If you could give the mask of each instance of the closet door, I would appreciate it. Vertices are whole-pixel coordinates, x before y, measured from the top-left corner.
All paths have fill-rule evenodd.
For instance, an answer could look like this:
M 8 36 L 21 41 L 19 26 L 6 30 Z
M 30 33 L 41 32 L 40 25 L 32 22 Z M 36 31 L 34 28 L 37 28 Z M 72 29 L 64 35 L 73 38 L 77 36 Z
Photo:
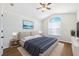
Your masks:
M 0 55 L 4 54 L 3 53 L 3 35 L 2 24 L 2 18 L 0 16 Z

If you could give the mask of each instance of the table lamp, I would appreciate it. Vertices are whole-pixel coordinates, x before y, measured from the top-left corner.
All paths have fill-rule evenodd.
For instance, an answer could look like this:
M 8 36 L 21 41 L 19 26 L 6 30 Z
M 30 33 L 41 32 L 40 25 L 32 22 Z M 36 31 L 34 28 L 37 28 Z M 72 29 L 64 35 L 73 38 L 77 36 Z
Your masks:
M 17 32 L 13 32 L 12 35 L 13 35 L 13 39 L 16 40 L 17 40 Z

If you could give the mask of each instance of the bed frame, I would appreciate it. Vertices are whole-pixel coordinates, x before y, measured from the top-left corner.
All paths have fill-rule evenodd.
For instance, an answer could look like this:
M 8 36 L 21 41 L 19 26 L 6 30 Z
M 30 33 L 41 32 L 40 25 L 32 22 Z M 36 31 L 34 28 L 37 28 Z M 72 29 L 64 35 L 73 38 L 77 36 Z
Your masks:
M 20 40 L 24 37 L 34 35 L 39 34 L 35 31 L 31 31 L 29 32 L 19 32 L 18 35 L 18 39 L 19 39 L 22 46 L 23 46 L 23 42 Z M 40 56 L 49 56 L 53 50 L 57 45 L 58 43 L 58 39 L 55 43 L 44 52 L 41 54 L 38 55 Z

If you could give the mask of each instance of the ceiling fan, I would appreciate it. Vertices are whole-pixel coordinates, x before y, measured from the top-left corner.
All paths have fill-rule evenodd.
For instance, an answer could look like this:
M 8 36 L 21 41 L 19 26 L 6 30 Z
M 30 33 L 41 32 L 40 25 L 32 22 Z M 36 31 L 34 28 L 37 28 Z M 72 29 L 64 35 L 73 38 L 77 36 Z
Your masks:
M 49 8 L 49 5 L 52 3 L 40 3 L 40 7 L 36 9 L 40 9 L 43 13 L 45 10 L 51 10 L 51 8 Z

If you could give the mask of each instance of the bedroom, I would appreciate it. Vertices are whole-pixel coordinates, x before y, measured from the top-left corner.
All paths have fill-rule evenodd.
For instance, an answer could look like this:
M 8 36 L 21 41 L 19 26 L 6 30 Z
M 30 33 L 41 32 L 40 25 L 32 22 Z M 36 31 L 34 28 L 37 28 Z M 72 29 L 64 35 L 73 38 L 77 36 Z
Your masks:
M 76 38 L 77 35 L 76 34 L 77 33 L 76 30 L 78 30 L 76 28 L 77 27 L 77 23 L 79 18 L 78 15 L 79 16 L 79 8 L 78 7 L 79 7 L 79 4 L 78 3 L 49 3 L 50 4 L 46 3 L 45 7 L 42 7 L 42 5 L 44 5 L 43 3 L 0 3 L 0 14 L 1 16 L 0 16 L 1 19 L 0 19 L 0 25 L 2 26 L 0 27 L 0 55 L 2 55 L 5 56 L 6 55 L 7 56 L 7 55 L 10 55 L 11 56 L 12 55 L 16 56 L 16 55 L 20 55 L 21 54 L 21 55 L 26 55 L 27 56 L 29 55 L 28 52 L 26 51 L 26 53 L 25 53 L 25 50 L 23 48 L 25 42 L 24 43 L 21 40 L 24 40 L 24 39 L 29 40 L 29 37 L 30 39 L 36 39 L 37 40 L 36 38 L 38 37 L 44 36 L 42 37 L 42 40 L 40 39 L 40 41 L 44 41 L 43 38 L 46 38 L 47 40 L 46 42 L 50 42 L 49 39 L 51 40 L 51 37 L 52 39 L 57 39 L 55 40 L 56 42 L 55 42 L 56 43 L 51 45 L 51 43 L 49 45 L 51 45 L 49 48 L 47 48 L 47 45 L 45 49 L 43 47 L 42 43 L 41 45 L 39 45 L 41 48 L 43 48 L 42 51 L 43 51 L 43 53 L 39 55 L 46 55 L 47 54 L 47 56 L 50 55 L 50 52 L 52 52 L 51 56 L 54 56 L 54 55 L 57 56 L 58 55 L 58 56 L 63 56 L 64 55 L 64 56 L 73 56 L 73 55 L 79 55 L 79 51 L 78 50 L 76 50 L 76 48 L 79 48 L 78 46 L 76 47 L 76 46 L 74 46 L 74 44 L 75 42 L 73 41 L 74 39 L 78 39 Z M 75 34 L 73 34 L 71 35 L 71 32 L 73 30 L 73 32 L 75 31 Z M 36 54 L 38 52 L 36 51 L 36 53 L 34 52 L 34 53 L 32 53 L 34 55 L 34 53 L 35 53 L 35 55 L 38 55 L 38 54 Z M 39 41 L 37 41 L 38 43 L 35 42 L 35 44 L 41 43 Z M 47 43 L 44 42 L 46 46 Z M 43 49 L 45 50 L 46 49 L 46 51 L 43 51 Z M 75 49 L 75 51 L 72 50 Z M 49 5 L 47 6 L 47 4 Z M 46 9 L 48 7 L 48 9 Z M 48 37 L 49 39 L 47 39 Z M 18 40 L 20 41 L 18 42 Z M 34 40 L 32 40 L 33 42 Z M 53 43 L 53 41 L 51 41 Z M 67 49 L 69 49 L 68 51 Z M 66 51 L 65 53 L 64 51 Z M 65 44 L 66 44 L 66 47 Z M 13 51 L 13 50 L 15 50 Z M 58 50 L 60 50 L 58 51 Z M 40 7 L 41 7 L 41 8 Z M 42 8 L 42 9 L 41 9 Z M 73 37 L 72 37 L 73 36 Z M 73 40 L 72 40 L 73 39 Z M 57 41 L 56 41 L 57 40 Z M 78 44 L 77 44 L 78 45 Z M 22 47 L 21 46 L 22 46 Z M 30 48 L 30 47 L 29 47 Z M 47 48 L 47 49 L 46 48 Z M 31 49 L 30 49 L 31 50 Z M 24 52 L 24 53 L 23 52 Z M 78 53 L 77 53 L 78 52 Z M 10 54 L 9 54 L 10 53 Z

